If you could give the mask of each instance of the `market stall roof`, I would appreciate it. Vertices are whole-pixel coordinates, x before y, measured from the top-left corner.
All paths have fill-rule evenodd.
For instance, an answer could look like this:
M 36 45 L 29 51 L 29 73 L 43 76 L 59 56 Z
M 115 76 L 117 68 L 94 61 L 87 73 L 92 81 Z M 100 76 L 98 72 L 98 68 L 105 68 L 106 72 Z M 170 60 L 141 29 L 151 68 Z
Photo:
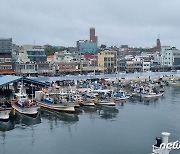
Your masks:
M 0 86 L 4 86 L 9 84 L 12 83 L 20 81 L 24 80 L 22 81 L 25 82 L 29 82 L 34 84 L 43 85 L 41 86 L 46 86 L 46 83 L 39 81 L 37 81 L 33 79 L 29 79 L 25 77 L 18 76 L 8 75 L 0 75 Z
M 0 86 L 8 85 L 9 84 L 20 80 L 24 77 L 17 76 L 7 75 L 0 75 Z

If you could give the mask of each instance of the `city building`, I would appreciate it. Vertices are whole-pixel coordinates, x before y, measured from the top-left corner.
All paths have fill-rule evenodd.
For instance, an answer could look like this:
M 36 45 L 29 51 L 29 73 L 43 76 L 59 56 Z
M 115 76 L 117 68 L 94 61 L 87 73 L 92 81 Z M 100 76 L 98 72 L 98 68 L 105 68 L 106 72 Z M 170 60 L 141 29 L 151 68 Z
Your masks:
M 98 53 L 98 64 L 100 71 L 107 72 L 114 72 L 115 70 L 116 68 L 117 70 L 117 66 L 116 62 L 117 62 L 116 60 L 117 52 L 113 50 L 103 50 L 105 51 L 100 51 L 102 52 Z
M 50 68 L 50 64 L 47 62 L 42 62 L 44 63 L 38 62 L 17 62 L 15 66 L 15 70 L 14 68 L 16 74 L 19 75 L 23 75 L 27 76 L 32 75 L 50 75 L 54 74 L 54 71 Z
M 74 61 L 79 61 L 79 55 L 76 53 L 71 53 L 66 51 L 63 51 L 59 52 L 55 52 L 54 56 L 54 60 L 52 61 L 57 62 L 66 62 L 66 63 Z
M 150 70 L 151 66 L 151 62 L 149 61 L 143 61 L 142 66 L 143 72 L 151 71 Z
M 95 28 L 90 28 L 90 42 L 96 42 L 97 44 L 98 40 L 98 36 L 95 35 Z
M 93 54 L 97 54 L 98 49 L 97 51 L 98 41 L 98 36 L 95 35 L 95 28 L 90 28 L 90 36 L 89 40 L 81 40 L 77 41 L 77 49 L 80 53 L 81 54 L 89 53 Z
M 50 75 L 54 73 L 51 67 L 50 62 L 47 61 L 47 57 L 45 53 L 45 50 L 41 47 L 43 46 L 25 45 L 23 46 L 22 46 L 20 51 L 19 52 L 17 56 L 17 60 L 14 67 L 15 73 L 19 75 L 32 75 L 34 74 L 45 75 L 49 74 Z
M 161 56 L 161 66 L 166 66 L 170 67 L 173 66 L 173 52 L 175 52 L 176 51 L 177 53 L 177 49 L 175 47 L 167 46 L 162 46 L 161 49 L 161 54 L 160 52 Z
M 12 53 L 12 38 L 0 38 L 0 53 Z
M 42 62 L 47 61 L 47 57 L 45 53 L 44 49 L 28 49 L 27 51 L 26 49 L 27 56 L 30 60 L 32 63 L 32 61 L 37 62 Z
M 89 53 L 93 54 L 97 54 L 97 42 L 91 42 L 87 40 L 81 40 L 77 41 L 77 46 L 78 50 L 80 53 L 81 54 Z
M 12 60 L 12 38 L 0 38 L 0 74 L 14 74 Z
M 174 50 L 173 55 L 173 66 L 180 66 L 180 50 Z

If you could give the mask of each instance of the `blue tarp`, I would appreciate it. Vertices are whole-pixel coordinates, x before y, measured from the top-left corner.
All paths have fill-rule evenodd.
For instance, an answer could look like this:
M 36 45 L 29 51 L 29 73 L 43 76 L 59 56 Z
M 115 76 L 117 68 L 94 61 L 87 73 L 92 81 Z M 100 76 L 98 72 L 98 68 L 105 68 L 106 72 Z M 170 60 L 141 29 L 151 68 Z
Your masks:
M 1 75 L 0 78 L 0 86 L 3 86 L 8 84 L 22 79 L 23 77 L 16 76 L 8 75 Z

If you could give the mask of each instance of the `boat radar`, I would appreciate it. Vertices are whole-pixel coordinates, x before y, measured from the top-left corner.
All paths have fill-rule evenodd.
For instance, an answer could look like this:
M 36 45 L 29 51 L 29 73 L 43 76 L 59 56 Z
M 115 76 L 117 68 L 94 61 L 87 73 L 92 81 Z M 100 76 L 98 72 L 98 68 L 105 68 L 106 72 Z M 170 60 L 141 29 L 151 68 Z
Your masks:
M 162 137 L 156 137 L 156 143 L 157 144 L 153 145 L 153 150 L 152 154 L 170 154 L 171 148 L 167 148 L 166 145 L 171 144 L 171 145 L 174 143 L 170 143 L 169 144 L 168 139 L 170 135 L 170 133 L 166 132 L 162 132 Z

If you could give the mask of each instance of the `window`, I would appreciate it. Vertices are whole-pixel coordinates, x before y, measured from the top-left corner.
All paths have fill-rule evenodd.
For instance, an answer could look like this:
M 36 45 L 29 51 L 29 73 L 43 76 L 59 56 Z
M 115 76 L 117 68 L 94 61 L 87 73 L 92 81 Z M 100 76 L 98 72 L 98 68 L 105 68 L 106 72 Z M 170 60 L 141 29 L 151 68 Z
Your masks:
M 26 69 L 34 69 L 34 66 L 32 65 L 28 65 L 27 64 Z
M 4 63 L 4 58 L 0 58 L 0 63 Z
M 104 63 L 104 67 L 107 67 L 107 63 Z
M 5 58 L 5 62 L 11 62 L 11 58 Z
M 10 65 L 1 65 L 1 69 L 12 69 L 12 66 Z
M 25 65 L 19 65 L 19 69 L 25 69 Z

